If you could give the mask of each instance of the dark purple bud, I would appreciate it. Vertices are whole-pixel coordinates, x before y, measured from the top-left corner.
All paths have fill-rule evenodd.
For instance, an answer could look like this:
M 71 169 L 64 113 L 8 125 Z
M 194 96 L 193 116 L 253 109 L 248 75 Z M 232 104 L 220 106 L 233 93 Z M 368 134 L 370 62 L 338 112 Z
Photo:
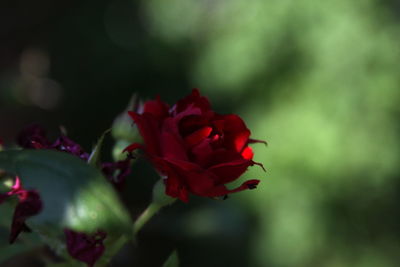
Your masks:
M 77 156 L 86 162 L 89 158 L 89 154 L 84 151 L 81 146 L 67 137 L 65 136 L 60 136 L 54 143 L 51 147 L 52 148 L 57 150 L 66 152 L 71 154 Z
M 40 213 L 42 209 L 43 205 L 40 196 L 36 191 L 30 190 L 21 190 L 18 194 L 19 202 L 16 207 L 14 212 L 10 235 L 9 240 L 10 243 L 13 243 L 21 232 L 30 232 L 29 227 L 24 223 L 27 219 Z
M 89 267 L 94 266 L 95 262 L 101 257 L 104 252 L 105 248 L 103 242 L 107 235 L 104 231 L 98 231 L 92 235 L 88 235 L 82 232 L 77 232 L 70 229 L 63 229 L 66 237 L 66 242 L 68 253 L 74 258 L 78 260 L 86 263 Z
M 50 147 L 50 143 L 48 139 L 47 140 L 46 132 L 44 128 L 37 124 L 31 124 L 23 129 L 20 133 L 17 138 L 17 142 L 22 148 L 33 149 L 43 149 L 48 148 Z
M 130 159 L 114 162 L 110 162 L 102 163 L 101 165 L 103 174 L 107 177 L 110 182 L 118 189 L 121 190 L 126 178 L 131 172 Z

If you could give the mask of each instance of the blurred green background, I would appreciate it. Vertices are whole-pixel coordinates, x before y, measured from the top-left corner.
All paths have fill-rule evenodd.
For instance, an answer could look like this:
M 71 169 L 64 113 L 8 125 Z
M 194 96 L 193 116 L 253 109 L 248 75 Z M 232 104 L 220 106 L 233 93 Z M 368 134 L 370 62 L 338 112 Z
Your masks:
M 0 134 L 9 146 L 18 131 L 29 122 L 41 122 L 54 136 L 59 125 L 64 125 L 72 138 L 88 149 L 124 108 L 134 91 L 145 99 L 160 95 L 165 101 L 172 103 L 190 92 L 191 88 L 198 87 L 220 113 L 236 113 L 244 118 L 254 138 L 267 140 L 270 146 L 255 145 L 255 160 L 265 165 L 267 173 L 254 166 L 243 178 L 260 178 L 262 182 L 257 190 L 235 194 L 224 202 L 193 197 L 190 204 L 177 203 L 156 216 L 140 235 L 138 246 L 127 246 L 117 257 L 113 266 L 159 266 L 176 247 L 183 266 L 254 266 L 258 267 L 315 266 L 333 267 L 340 266 L 398 266 L 400 259 L 400 218 L 398 207 L 400 200 L 399 129 L 400 101 L 400 4 L 391 0 L 331 0 L 323 1 L 301 0 L 148 0 L 22 1 L 0 2 Z M 140 164 L 129 179 L 129 189 L 136 193 L 124 196 L 134 217 L 146 206 L 155 174 Z

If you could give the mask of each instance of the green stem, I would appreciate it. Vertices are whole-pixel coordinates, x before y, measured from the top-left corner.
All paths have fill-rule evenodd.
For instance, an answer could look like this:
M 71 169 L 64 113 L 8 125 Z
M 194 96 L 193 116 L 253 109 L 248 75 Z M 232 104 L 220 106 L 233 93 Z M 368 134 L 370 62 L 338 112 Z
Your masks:
M 111 255 L 111 258 L 120 251 L 123 246 L 127 243 L 128 239 L 125 235 L 123 235 L 115 242 L 113 246 L 110 250 L 109 254 Z
M 139 217 L 135 222 L 133 226 L 133 227 L 134 237 L 146 223 L 147 222 L 160 210 L 162 206 L 158 204 L 155 203 L 151 203 L 146 209 Z
M 104 254 L 96 264 L 95 266 L 98 267 L 108 266 L 114 256 L 121 250 L 123 246 L 127 243 L 128 239 L 125 235 L 123 235 L 119 238 L 114 242 L 113 242 L 111 246 L 107 248 Z

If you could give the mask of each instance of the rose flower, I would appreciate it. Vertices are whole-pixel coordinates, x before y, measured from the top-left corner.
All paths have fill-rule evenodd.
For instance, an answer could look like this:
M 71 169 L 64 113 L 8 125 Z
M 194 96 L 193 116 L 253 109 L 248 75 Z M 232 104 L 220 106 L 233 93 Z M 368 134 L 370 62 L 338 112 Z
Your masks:
M 254 189 L 260 180 L 248 180 L 237 188 L 230 190 L 224 185 L 237 179 L 251 166 L 255 164 L 262 165 L 253 161 L 253 151 L 247 144 L 261 141 L 250 139 L 250 131 L 240 117 L 236 115 L 220 115 L 213 111 L 207 98 L 201 96 L 197 89 L 193 89 L 190 95 L 180 100 L 171 108 L 159 99 L 145 102 L 141 112 L 128 112 L 137 126 L 144 142 L 144 147 L 135 143 L 127 147 L 126 151 L 130 152 L 139 147 L 143 148 L 147 156 L 161 175 L 165 177 L 166 194 L 188 203 L 189 193 L 207 197 L 218 197 L 247 189 Z

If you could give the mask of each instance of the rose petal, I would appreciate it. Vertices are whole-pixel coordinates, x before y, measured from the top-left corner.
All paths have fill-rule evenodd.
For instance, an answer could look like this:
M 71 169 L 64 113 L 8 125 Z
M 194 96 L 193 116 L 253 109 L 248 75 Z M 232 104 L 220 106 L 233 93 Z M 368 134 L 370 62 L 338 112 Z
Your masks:
M 187 187 L 190 192 L 197 195 L 207 197 L 213 197 L 227 195 L 225 194 L 238 192 L 249 188 L 250 185 L 257 185 L 260 180 L 251 180 L 244 183 L 239 187 L 232 190 L 228 190 L 223 184 L 227 182 L 221 182 L 219 181 L 225 177 L 217 177 L 214 172 L 208 171 L 203 170 L 194 164 L 187 162 L 181 162 L 174 160 L 168 160 L 168 162 L 172 164 L 171 166 L 174 170 L 174 174 L 173 178 L 176 186 L 182 186 L 182 180 L 185 181 Z M 232 164 L 228 167 L 231 169 L 237 167 L 242 167 L 244 166 Z M 233 179 L 230 177 L 225 179 L 229 182 L 235 180 L 237 177 Z M 222 165 L 220 170 L 223 171 L 222 167 L 227 167 Z M 229 173 L 224 175 L 229 177 Z M 170 177 L 170 175 L 167 179 L 167 182 Z M 248 162 L 247 160 L 247 164 L 252 164 Z M 244 167 L 246 167 L 247 169 L 248 165 Z M 167 184 L 168 187 L 168 181 Z
M 178 101 L 175 107 L 177 113 L 179 113 L 186 109 L 189 105 L 193 105 L 196 107 L 200 108 L 202 112 L 206 112 L 206 111 L 210 110 L 210 104 L 207 98 L 200 95 L 200 93 L 198 89 L 194 87 L 191 94 L 182 99 Z
M 171 132 L 177 135 L 181 134 L 180 133 L 179 124 L 186 118 L 192 118 L 195 116 L 201 115 L 201 110 L 198 108 L 191 105 L 187 107 L 187 109 L 173 117 L 166 118 L 163 122 L 163 126 L 162 130 Z
M 182 186 L 187 188 L 190 192 L 197 195 L 207 197 L 210 196 L 206 193 L 214 187 L 214 174 L 203 170 L 199 168 L 186 168 L 188 166 L 184 166 L 185 168 L 181 168 L 183 164 L 177 165 L 172 164 L 172 167 L 178 178 L 177 180 L 184 181 L 184 185 L 181 181 Z M 169 175 L 167 179 L 169 179 Z
M 212 165 L 212 166 L 217 165 L 234 161 L 243 159 L 243 157 L 238 153 L 234 150 L 228 150 L 224 148 L 220 148 L 215 150 L 214 150 L 211 156 L 211 160 L 210 161 Z M 211 166 L 207 166 L 210 167 L 212 167 Z
M 184 202 L 187 203 L 189 200 L 189 196 L 188 191 L 186 187 L 179 178 L 177 174 L 171 169 L 167 174 L 167 179 L 165 179 L 166 193 L 168 195 L 172 197 L 178 198 Z
M 240 159 L 242 160 L 238 160 L 225 163 L 213 166 L 207 170 L 213 173 L 214 173 L 217 178 L 216 183 L 217 184 L 219 185 L 224 184 L 231 182 L 235 180 L 239 177 L 246 171 L 248 167 L 253 165 L 253 161 L 248 160 L 244 159 Z
M 143 112 L 145 113 L 149 113 L 156 117 L 160 120 L 168 116 L 169 108 L 167 104 L 161 101 L 160 97 L 158 95 L 156 99 L 156 100 L 145 101 L 144 106 Z
M 213 151 L 210 142 L 212 141 L 209 139 L 205 139 L 193 147 L 190 152 L 194 162 L 203 167 L 203 168 L 207 168 L 212 157 Z
M 210 127 L 204 127 L 191 134 L 185 138 L 185 142 L 188 147 L 191 147 L 199 143 L 203 140 L 209 136 L 212 131 L 212 128 Z
M 236 152 L 240 153 L 248 142 L 248 139 L 250 135 L 250 131 L 247 128 L 243 121 L 239 116 L 232 114 L 228 115 L 222 115 L 216 116 L 217 120 L 213 122 L 216 127 L 224 134 L 225 143 L 226 147 L 230 149 L 234 149 Z
M 213 173 L 206 171 L 196 164 L 190 162 L 172 159 L 162 159 L 169 164 L 170 170 L 167 174 L 167 185 L 172 173 L 172 179 L 174 179 L 175 183 L 179 183 L 180 187 L 187 188 L 191 192 L 197 195 L 203 196 L 207 196 L 206 193 L 214 186 L 214 182 L 215 178 Z
M 209 125 L 210 123 L 210 118 L 206 117 L 202 115 L 190 115 L 183 118 L 182 118 L 178 125 L 180 134 L 184 137 L 185 137 L 198 130 Z
M 254 154 L 254 153 L 251 147 L 248 146 L 244 148 L 241 154 L 244 159 L 251 160 L 253 158 Z
M 177 159 L 173 158 L 163 158 L 162 160 L 170 165 L 180 167 L 178 168 L 187 171 L 199 171 L 199 172 L 203 170 L 199 165 L 191 162 Z
M 154 155 L 159 155 L 160 147 L 159 149 L 160 127 L 159 123 L 154 116 L 148 113 L 139 114 L 134 112 L 128 112 L 128 113 L 134 121 L 137 126 L 146 146 L 147 153 Z
M 248 141 L 248 139 L 250 135 L 250 131 L 248 130 L 243 130 L 243 131 L 236 134 L 235 133 L 233 141 L 235 148 L 235 150 L 240 153 L 244 148 Z
M 128 146 L 122 151 L 123 153 L 126 152 L 131 153 L 140 148 L 143 148 L 142 144 L 136 143 L 132 143 L 132 144 Z
M 165 157 L 169 157 L 183 160 L 187 160 L 187 153 L 185 148 L 185 144 L 179 132 L 178 126 L 181 120 L 187 116 L 198 115 L 201 111 L 197 108 L 189 107 L 188 109 L 181 113 L 177 116 L 167 118 L 163 121 L 161 134 L 160 139 L 156 142 L 160 142 L 161 154 L 157 154 Z
M 161 133 L 161 141 L 160 139 L 161 145 L 161 155 L 162 157 L 178 159 L 183 160 L 187 160 L 187 154 L 185 148 L 185 146 L 181 143 L 183 143 L 179 136 L 174 135 L 171 133 L 165 131 Z

